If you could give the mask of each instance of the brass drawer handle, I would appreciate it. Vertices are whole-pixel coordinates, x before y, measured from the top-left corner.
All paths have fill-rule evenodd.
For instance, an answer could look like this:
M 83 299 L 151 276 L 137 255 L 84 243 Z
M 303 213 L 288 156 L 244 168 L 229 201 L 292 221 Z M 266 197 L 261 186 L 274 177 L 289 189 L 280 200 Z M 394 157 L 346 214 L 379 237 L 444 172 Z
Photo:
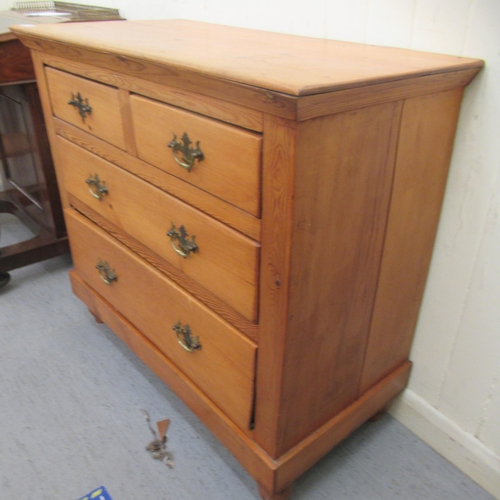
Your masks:
M 172 247 L 177 254 L 184 258 L 187 258 L 191 252 L 198 252 L 198 247 L 195 241 L 195 236 L 193 235 L 191 240 L 189 240 L 187 232 L 183 225 L 181 225 L 178 232 L 175 227 L 173 221 L 171 228 L 166 234 L 170 237 Z
M 76 96 L 72 92 L 72 98 L 68 102 L 69 105 L 73 106 L 78 109 L 78 112 L 82 119 L 82 122 L 86 122 L 85 121 L 86 116 L 92 114 L 92 108 L 88 102 L 88 98 L 83 99 L 79 91 Z
M 196 148 L 191 148 L 192 141 L 189 139 L 188 135 L 185 131 L 181 139 L 182 143 L 178 141 L 175 132 L 173 140 L 168 143 L 168 147 L 172 149 L 174 160 L 183 168 L 189 172 L 193 166 L 196 159 L 201 162 L 204 158 L 204 154 L 200 148 L 199 140 L 196 144 Z
M 100 180 L 98 175 L 92 176 L 91 173 L 89 177 L 86 181 L 89 187 L 89 190 L 93 197 L 99 200 L 102 200 L 103 195 L 108 194 L 108 190 L 105 184 L 105 182 Z
M 181 326 L 181 322 L 179 321 L 174 325 L 173 329 L 176 333 L 178 343 L 180 344 L 182 348 L 189 352 L 193 352 L 202 348 L 202 347 L 199 341 L 199 337 L 193 337 L 189 325 Z
M 111 269 L 109 263 L 100 259 L 96 267 L 99 273 L 100 277 L 105 284 L 110 285 L 118 279 L 114 269 Z

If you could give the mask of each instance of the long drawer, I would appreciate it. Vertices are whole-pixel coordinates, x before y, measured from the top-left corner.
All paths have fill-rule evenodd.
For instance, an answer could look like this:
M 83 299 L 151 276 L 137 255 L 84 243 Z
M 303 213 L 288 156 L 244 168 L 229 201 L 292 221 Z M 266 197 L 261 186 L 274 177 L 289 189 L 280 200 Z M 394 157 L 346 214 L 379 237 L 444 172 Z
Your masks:
M 66 217 L 75 269 L 78 275 L 111 304 L 147 337 L 203 391 L 242 428 L 248 428 L 251 418 L 256 350 L 255 344 L 222 319 L 91 222 L 73 209 L 66 209 Z
M 219 297 L 250 321 L 257 321 L 257 273 L 259 245 L 250 239 L 118 167 L 58 136 L 58 158 L 63 168 L 64 182 L 67 191 L 127 233 L 145 245 L 194 280 Z M 106 193 L 98 195 L 97 189 L 105 184 Z M 197 245 L 191 252 L 188 247 L 193 244 Z

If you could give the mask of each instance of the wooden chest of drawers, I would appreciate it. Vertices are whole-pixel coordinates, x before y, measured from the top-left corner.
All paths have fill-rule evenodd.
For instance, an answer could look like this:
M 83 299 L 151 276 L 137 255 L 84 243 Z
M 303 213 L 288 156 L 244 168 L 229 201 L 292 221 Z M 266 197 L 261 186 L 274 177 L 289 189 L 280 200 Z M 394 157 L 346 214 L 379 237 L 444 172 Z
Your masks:
M 405 386 L 411 369 L 408 357 L 434 241 L 463 90 L 483 65 L 477 60 L 266 33 L 184 21 L 147 21 L 13 28 L 17 35 L 32 49 L 62 195 L 75 268 L 70 274 L 74 290 L 96 317 L 109 325 L 188 405 L 240 461 L 259 484 L 263 499 L 287 499 L 294 480 L 354 429 L 385 408 Z

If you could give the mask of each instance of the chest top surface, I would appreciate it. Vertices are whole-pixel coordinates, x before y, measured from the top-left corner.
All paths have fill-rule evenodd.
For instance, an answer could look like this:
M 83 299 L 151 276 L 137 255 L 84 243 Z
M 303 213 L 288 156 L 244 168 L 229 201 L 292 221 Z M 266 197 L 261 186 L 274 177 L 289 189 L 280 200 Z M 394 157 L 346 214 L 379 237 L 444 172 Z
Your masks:
M 145 21 L 114 21 L 95 23 L 76 23 L 32 26 L 28 25 L 14 26 L 13 31 L 24 40 L 33 38 L 74 47 L 101 54 L 112 54 L 137 60 L 147 61 L 158 66 L 204 74 L 216 78 L 262 88 L 295 96 L 304 96 L 378 83 L 396 81 L 421 76 L 482 67 L 481 60 L 400 49 L 266 32 L 184 20 L 150 20 Z

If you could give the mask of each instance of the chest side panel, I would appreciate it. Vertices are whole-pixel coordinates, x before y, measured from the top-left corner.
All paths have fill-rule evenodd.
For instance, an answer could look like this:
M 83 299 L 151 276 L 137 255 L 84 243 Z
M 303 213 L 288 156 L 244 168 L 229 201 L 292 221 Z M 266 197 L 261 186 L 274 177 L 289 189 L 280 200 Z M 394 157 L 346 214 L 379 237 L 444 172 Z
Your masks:
M 403 108 L 401 129 L 394 181 L 394 185 L 379 283 L 367 349 L 365 366 L 359 393 L 367 391 L 392 370 L 401 365 L 408 357 L 422 299 L 436 234 L 463 89 L 457 89 L 406 100 Z
M 377 281 L 390 196 L 401 106 L 400 101 L 317 119 L 300 124 L 298 128 L 289 305 L 287 321 L 286 357 L 284 361 L 281 421 L 278 443 L 283 452 L 355 400 L 362 369 L 365 347 Z

